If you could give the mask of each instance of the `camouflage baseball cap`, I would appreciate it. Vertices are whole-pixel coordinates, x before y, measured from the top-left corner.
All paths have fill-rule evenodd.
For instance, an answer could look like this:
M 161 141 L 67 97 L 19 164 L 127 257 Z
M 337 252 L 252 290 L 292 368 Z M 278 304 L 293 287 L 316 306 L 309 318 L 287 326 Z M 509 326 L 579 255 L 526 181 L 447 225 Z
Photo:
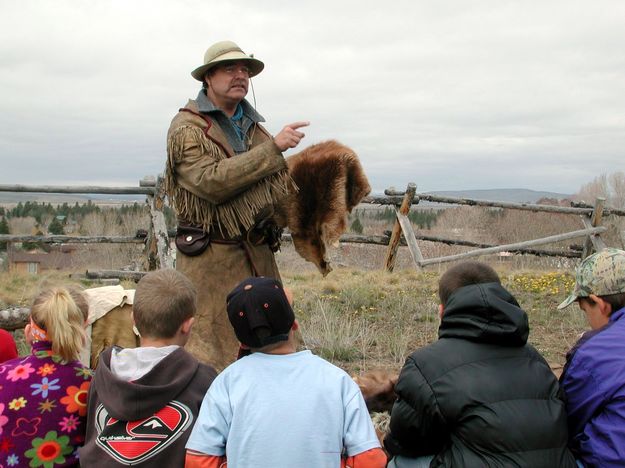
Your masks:
M 613 248 L 607 248 L 588 257 L 581 262 L 576 271 L 576 283 L 572 294 L 557 307 L 561 310 L 581 298 L 592 295 L 603 296 L 622 293 L 625 293 L 625 251 Z

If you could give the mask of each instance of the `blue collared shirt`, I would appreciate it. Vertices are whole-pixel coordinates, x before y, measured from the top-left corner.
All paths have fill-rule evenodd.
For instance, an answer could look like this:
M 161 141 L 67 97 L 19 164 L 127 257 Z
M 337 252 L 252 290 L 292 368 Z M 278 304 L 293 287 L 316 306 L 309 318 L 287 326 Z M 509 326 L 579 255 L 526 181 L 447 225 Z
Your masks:
M 242 113 L 239 126 L 220 109 L 214 105 L 207 96 L 203 88 L 199 93 L 196 102 L 201 113 L 208 114 L 222 129 L 235 153 L 241 153 L 248 150 L 250 142 L 246 141 L 249 129 L 255 124 L 261 122 L 266 121 L 251 105 L 248 101 L 244 99 L 239 103 L 237 111 L 240 107 Z

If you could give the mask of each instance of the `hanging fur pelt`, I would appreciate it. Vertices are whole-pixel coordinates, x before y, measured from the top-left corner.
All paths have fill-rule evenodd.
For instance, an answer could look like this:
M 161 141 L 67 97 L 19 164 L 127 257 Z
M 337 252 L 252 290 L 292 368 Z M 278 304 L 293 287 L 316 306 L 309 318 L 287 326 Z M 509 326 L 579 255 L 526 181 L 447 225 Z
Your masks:
M 276 219 L 278 224 L 289 229 L 296 250 L 300 256 L 316 265 L 320 272 L 325 276 L 332 270 L 325 255 L 327 246 L 337 243 L 341 235 L 347 230 L 347 214 L 370 192 L 371 188 L 358 158 L 354 151 L 336 141 L 332 140 L 313 145 L 286 159 L 290 174 L 300 190 L 288 196 L 276 208 Z

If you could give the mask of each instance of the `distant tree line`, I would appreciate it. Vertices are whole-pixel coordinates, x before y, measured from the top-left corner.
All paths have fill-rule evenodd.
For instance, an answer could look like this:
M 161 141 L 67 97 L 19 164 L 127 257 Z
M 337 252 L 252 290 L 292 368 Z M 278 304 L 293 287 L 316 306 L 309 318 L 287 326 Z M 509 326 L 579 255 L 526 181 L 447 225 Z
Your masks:
M 408 215 L 409 220 L 415 225 L 422 229 L 429 229 L 434 225 L 439 214 L 437 210 L 411 210 Z M 386 207 L 374 211 L 370 218 L 377 220 L 381 220 L 390 222 L 394 222 L 396 218 L 395 209 L 390 207 Z
M 65 235 L 65 226 L 70 222 L 79 226 L 89 218 L 96 217 L 106 219 L 106 223 L 122 225 L 134 217 L 138 219 L 144 217 L 150 212 L 145 203 L 124 204 L 118 207 L 106 207 L 98 206 L 90 200 L 86 203 L 67 204 L 67 202 L 55 205 L 51 203 L 31 201 L 20 202 L 12 208 L 0 207 L 0 234 L 11 234 L 10 219 L 33 218 L 36 222 L 33 232 L 37 235 L 42 235 L 46 232 L 51 235 Z M 173 211 L 167 205 L 164 210 L 166 221 L 169 227 L 175 227 L 176 221 Z M 35 242 L 24 242 L 21 247 L 26 250 L 37 248 L 46 248 L 46 246 Z M 7 242 L 0 242 L 0 251 L 5 251 L 7 247 Z
M 19 202 L 16 206 L 11 209 L 0 207 L 0 216 L 6 216 L 7 218 L 20 217 L 33 217 L 39 224 L 47 216 L 64 216 L 79 219 L 90 213 L 99 213 L 103 209 L 90 200 L 86 203 L 80 204 L 77 201 L 73 206 L 66 202 L 58 205 L 53 205 L 50 203 L 42 203 L 27 201 L 23 203 Z M 120 215 L 129 214 L 138 214 L 144 212 L 147 208 L 144 204 L 140 204 L 136 202 L 130 205 L 123 205 L 115 209 L 119 210 Z
M 350 230 L 355 233 L 362 234 L 366 223 L 365 219 L 384 222 L 390 224 L 394 223 L 396 218 L 395 209 L 391 207 L 386 207 L 377 209 L 355 209 L 350 216 Z M 417 226 L 421 229 L 429 229 L 434 226 L 439 215 L 439 210 L 411 210 L 407 216 L 413 225 Z

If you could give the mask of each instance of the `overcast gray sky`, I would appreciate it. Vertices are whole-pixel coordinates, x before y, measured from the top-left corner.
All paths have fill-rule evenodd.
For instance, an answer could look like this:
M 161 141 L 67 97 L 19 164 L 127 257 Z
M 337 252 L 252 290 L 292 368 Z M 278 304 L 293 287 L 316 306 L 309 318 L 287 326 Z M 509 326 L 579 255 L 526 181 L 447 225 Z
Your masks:
M 273 134 L 292 121 L 311 120 L 304 145 L 335 138 L 358 152 L 374 190 L 416 182 L 419 191 L 502 188 L 523 188 L 571 193 L 603 172 L 623 171 L 625 156 L 625 2 L 621 0 L 466 0 L 326 1 L 232 0 L 66 1 L 0 0 L 0 184 L 75 184 L 136 185 L 143 176 L 161 173 L 165 164 L 165 133 L 176 110 L 197 94 L 200 84 L 191 78 L 189 71 L 202 64 L 204 51 L 211 43 L 228 38 L 266 63 L 266 68 L 254 81 L 256 104 Z

